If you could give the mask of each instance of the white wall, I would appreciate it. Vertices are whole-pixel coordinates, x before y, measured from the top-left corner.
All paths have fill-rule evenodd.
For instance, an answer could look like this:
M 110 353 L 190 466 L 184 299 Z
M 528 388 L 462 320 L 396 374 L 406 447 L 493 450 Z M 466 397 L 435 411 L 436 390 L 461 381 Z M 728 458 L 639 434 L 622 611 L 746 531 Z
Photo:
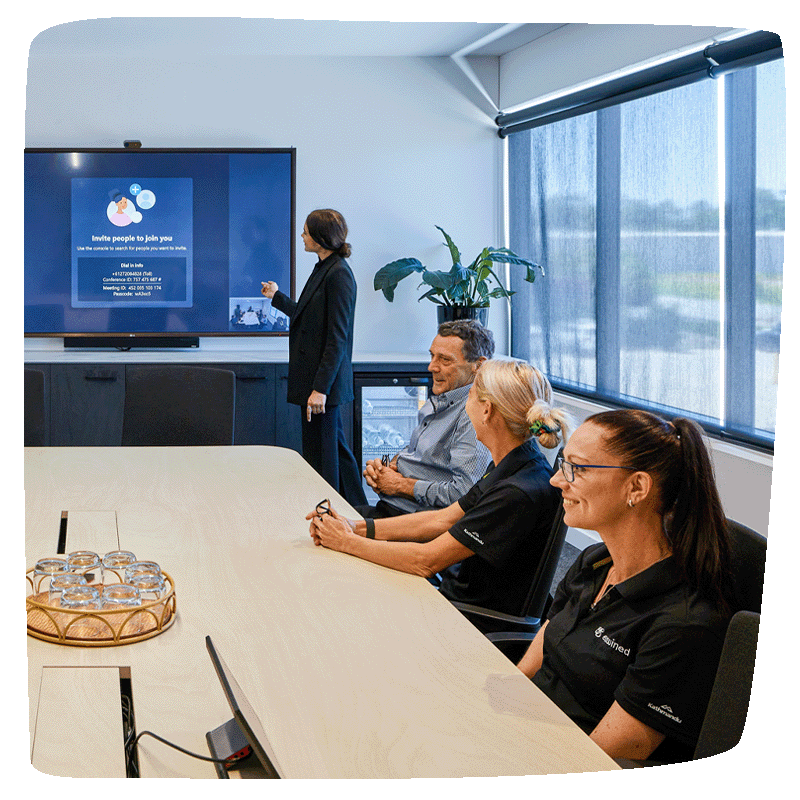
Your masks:
M 568 24 L 529 44 L 520 47 L 500 57 L 500 107 L 505 110 L 541 97 L 576 86 L 684 48 L 725 34 L 734 29 L 684 25 L 670 25 Z
M 123 139 L 140 139 L 145 147 L 297 147 L 298 292 L 313 268 L 314 258 L 304 252 L 298 238 L 305 215 L 315 207 L 337 207 L 347 218 L 353 251 L 350 261 L 359 285 L 355 332 L 355 351 L 426 354 L 437 325 L 434 304 L 420 302 L 413 276 L 398 288 L 393 305 L 372 288 L 373 275 L 385 262 L 411 255 L 436 268 L 450 267 L 448 252 L 435 225 L 443 226 L 470 261 L 485 245 L 499 244 L 500 141 L 492 122 L 448 81 L 434 59 L 391 57 L 325 57 L 272 55 L 241 48 L 227 52 L 211 36 L 206 42 L 185 34 L 181 19 L 159 21 L 159 35 L 146 44 L 128 35 L 127 21 L 110 19 L 71 23 L 46 31 L 32 42 L 29 59 L 26 116 L 26 146 L 121 146 Z M 491 328 L 499 324 L 498 343 L 505 350 L 504 310 L 492 310 Z M 259 347 L 286 349 L 284 340 L 259 340 Z

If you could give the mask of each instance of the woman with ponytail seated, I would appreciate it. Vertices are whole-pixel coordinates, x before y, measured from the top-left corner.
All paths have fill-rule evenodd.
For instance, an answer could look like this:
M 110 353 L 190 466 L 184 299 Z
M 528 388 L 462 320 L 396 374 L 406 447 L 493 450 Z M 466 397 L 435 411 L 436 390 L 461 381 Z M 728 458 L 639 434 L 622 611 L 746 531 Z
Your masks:
M 597 531 L 603 543 L 586 548 L 569 570 L 557 590 L 546 621 L 518 666 L 611 757 L 671 762 L 691 759 L 705 714 L 729 618 L 729 549 L 726 523 L 713 478 L 713 469 L 698 426 L 683 418 L 670 423 L 644 411 L 622 410 L 593 415 L 571 437 L 552 482 L 562 493 L 567 525 Z
M 545 545 L 558 503 L 558 491 L 549 484 L 553 471 L 537 445 L 536 439 L 546 448 L 556 447 L 567 435 L 567 418 L 562 410 L 550 407 L 552 391 L 548 379 L 525 361 L 488 360 L 481 365 L 469 393 L 465 409 L 480 441 L 488 448 L 493 458 L 488 471 L 464 496 L 448 507 L 391 518 L 360 521 L 347 520 L 332 510 L 330 514 L 315 512 L 309 513 L 311 536 L 317 545 L 345 552 L 381 565 L 428 578 L 441 574 L 440 591 L 448 598 L 508 613 L 518 613 Z

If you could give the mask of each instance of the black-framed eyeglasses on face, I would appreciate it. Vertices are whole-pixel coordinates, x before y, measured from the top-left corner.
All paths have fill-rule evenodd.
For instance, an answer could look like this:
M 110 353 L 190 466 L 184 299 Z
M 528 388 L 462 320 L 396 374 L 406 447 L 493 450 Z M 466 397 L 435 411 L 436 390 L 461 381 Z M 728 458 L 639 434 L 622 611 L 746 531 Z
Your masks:
M 637 471 L 633 467 L 617 465 L 604 465 L 582 464 L 575 464 L 567 461 L 561 457 L 557 457 L 556 464 L 561 470 L 566 480 L 571 483 L 574 482 L 576 472 L 579 474 L 582 469 L 624 469 L 632 471 Z
M 321 516 L 322 514 L 326 514 L 331 515 L 330 507 L 329 505 L 330 501 L 326 498 L 318 503 L 316 506 L 315 512 L 317 516 Z

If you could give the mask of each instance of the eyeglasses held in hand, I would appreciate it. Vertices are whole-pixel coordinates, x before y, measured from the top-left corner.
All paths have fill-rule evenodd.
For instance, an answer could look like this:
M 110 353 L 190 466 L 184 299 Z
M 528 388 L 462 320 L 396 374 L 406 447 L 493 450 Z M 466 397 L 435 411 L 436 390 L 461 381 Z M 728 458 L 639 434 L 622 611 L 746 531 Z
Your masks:
M 574 482 L 576 470 L 579 474 L 581 470 L 586 469 L 602 468 L 607 469 L 623 469 L 637 471 L 633 467 L 618 465 L 604 465 L 582 464 L 575 464 L 567 461 L 561 457 L 556 457 L 556 464 L 561 470 L 566 480 L 571 483 Z
M 330 502 L 328 498 L 327 498 L 317 503 L 315 512 L 318 517 L 324 514 L 332 515 L 330 508 Z

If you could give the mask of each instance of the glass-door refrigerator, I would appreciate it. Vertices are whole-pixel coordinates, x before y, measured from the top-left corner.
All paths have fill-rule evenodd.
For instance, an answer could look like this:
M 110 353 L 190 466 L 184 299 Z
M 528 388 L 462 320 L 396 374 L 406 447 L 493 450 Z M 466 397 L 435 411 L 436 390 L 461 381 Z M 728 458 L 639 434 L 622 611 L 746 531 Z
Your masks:
M 387 455 L 390 459 L 408 444 L 411 434 L 416 426 L 419 411 L 428 398 L 431 384 L 431 373 L 422 370 L 413 372 L 374 373 L 354 372 L 355 397 L 353 405 L 353 434 L 354 454 L 363 471 L 367 461 Z M 373 506 L 379 499 L 364 479 L 363 483 L 368 503 Z

